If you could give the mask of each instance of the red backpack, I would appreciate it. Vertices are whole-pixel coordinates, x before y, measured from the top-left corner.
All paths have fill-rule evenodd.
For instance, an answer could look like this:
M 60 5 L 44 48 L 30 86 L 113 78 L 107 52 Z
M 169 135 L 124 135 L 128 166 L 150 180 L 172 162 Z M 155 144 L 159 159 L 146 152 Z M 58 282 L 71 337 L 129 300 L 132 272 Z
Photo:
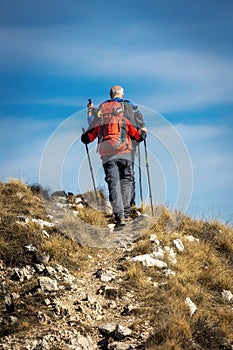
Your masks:
M 120 102 L 109 100 L 101 105 L 102 116 L 101 119 L 100 132 L 99 141 L 100 153 L 112 154 L 114 153 L 123 152 L 129 149 L 129 145 L 131 142 L 129 136 L 127 135 L 126 124 L 124 118 L 124 104 Z

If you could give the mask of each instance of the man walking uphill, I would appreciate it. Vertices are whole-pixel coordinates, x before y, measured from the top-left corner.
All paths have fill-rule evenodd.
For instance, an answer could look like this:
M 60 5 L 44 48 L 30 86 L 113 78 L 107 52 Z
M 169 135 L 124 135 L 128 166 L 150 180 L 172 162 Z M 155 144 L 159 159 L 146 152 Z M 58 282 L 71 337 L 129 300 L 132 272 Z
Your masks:
M 141 142 L 146 138 L 147 128 L 136 128 L 125 115 L 127 107 L 127 114 L 132 106 L 123 100 L 124 94 L 123 88 L 119 86 L 113 86 L 110 91 L 111 99 L 101 103 L 97 112 L 97 116 L 89 126 L 88 130 L 82 135 L 81 139 L 83 143 L 87 144 L 94 141 L 98 136 L 98 148 L 105 173 L 105 179 L 108 185 L 109 199 L 112 207 L 116 222 L 116 226 L 125 225 L 130 213 L 130 206 L 132 187 L 132 160 L 131 156 L 132 148 L 132 139 Z

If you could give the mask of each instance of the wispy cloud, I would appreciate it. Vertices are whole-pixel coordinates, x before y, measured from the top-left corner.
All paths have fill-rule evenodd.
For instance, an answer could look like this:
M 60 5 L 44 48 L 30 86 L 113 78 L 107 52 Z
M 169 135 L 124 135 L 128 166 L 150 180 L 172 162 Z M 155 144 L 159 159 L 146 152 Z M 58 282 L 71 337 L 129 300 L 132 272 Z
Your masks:
M 51 27 L 39 27 L 28 30 L 28 28 L 0 29 L 0 42 L 4 49 L 0 59 L 2 66 L 11 70 L 17 67 L 23 70 L 34 69 L 38 72 L 60 76 L 68 76 L 83 78 L 91 74 L 93 80 L 109 76 L 115 79 L 123 78 L 128 79 L 134 79 L 136 74 L 138 78 L 148 82 L 158 88 L 161 84 L 166 87 L 163 92 L 156 91 L 148 96 L 148 90 L 144 96 L 142 90 L 140 103 L 148 105 L 152 101 L 156 101 L 159 109 L 163 111 L 173 109 L 190 108 L 194 106 L 215 103 L 226 103 L 233 102 L 233 58 L 219 55 L 209 54 L 187 49 L 163 48 L 152 48 L 141 51 L 129 51 L 127 46 L 115 47 L 115 44 L 110 42 L 104 43 L 100 46 L 98 42 L 90 44 L 76 33 L 77 37 L 70 37 L 69 33 L 75 28 L 59 27 L 51 31 Z M 59 34 L 59 40 L 56 39 Z

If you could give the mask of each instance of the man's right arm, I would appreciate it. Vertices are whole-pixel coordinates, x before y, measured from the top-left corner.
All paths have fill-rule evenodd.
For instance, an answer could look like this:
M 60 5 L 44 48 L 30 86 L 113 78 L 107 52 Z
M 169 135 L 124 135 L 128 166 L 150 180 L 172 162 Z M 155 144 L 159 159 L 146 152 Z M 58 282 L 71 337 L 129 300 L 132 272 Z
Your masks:
M 86 132 L 83 133 L 81 137 L 81 141 L 85 144 L 88 144 L 94 141 L 100 133 L 100 128 L 98 124 L 96 124 L 93 128 L 89 128 Z

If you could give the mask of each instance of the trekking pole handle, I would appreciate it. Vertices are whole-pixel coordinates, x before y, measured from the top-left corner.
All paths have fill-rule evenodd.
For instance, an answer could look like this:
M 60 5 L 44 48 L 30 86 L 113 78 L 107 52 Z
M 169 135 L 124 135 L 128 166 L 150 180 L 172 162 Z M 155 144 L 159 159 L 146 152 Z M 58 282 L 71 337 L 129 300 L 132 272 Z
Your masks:
M 88 100 L 87 108 L 88 106 L 88 108 L 92 106 L 92 101 L 90 97 Z

